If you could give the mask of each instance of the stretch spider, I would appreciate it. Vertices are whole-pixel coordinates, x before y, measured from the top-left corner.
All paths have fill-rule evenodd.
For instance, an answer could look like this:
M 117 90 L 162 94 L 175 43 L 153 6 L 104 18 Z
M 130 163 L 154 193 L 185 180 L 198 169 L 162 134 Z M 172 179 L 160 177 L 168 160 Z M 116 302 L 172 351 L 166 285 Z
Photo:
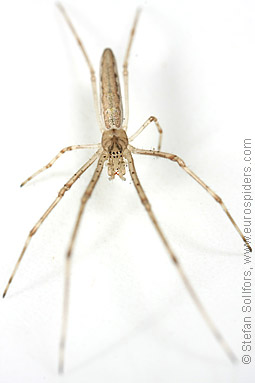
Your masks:
M 64 294 L 63 319 L 61 334 L 59 360 L 59 371 L 63 372 L 69 299 L 70 270 L 73 248 L 83 213 L 86 205 L 102 172 L 105 163 L 107 167 L 109 178 L 113 179 L 117 176 L 124 180 L 127 166 L 140 199 L 177 270 L 198 309 L 213 333 L 233 363 L 237 359 L 205 310 L 187 277 L 176 255 L 173 251 L 161 229 L 137 175 L 132 154 L 138 154 L 165 158 L 177 163 L 181 168 L 204 188 L 220 205 L 251 252 L 250 246 L 219 196 L 210 188 L 194 173 L 189 169 L 181 158 L 174 154 L 161 152 L 162 130 L 156 117 L 151 116 L 144 123 L 133 135 L 128 138 L 127 133 L 129 112 L 128 91 L 128 62 L 131 48 L 140 12 L 137 11 L 130 35 L 123 66 L 124 88 L 124 116 L 117 68 L 115 58 L 110 48 L 104 50 L 101 61 L 100 84 L 100 102 L 98 96 L 95 72 L 83 45 L 66 12 L 62 5 L 58 4 L 59 8 L 76 39 L 81 49 L 90 71 L 92 88 L 98 124 L 102 133 L 102 141 L 98 144 L 76 145 L 64 148 L 45 166 L 40 169 L 21 184 L 22 187 L 29 181 L 43 171 L 52 166 L 61 155 L 72 150 L 93 148 L 97 150 L 88 161 L 74 174 L 60 190 L 57 197 L 31 230 L 5 289 L 3 296 L 5 296 L 26 250 L 33 236 L 50 213 L 81 175 L 97 160 L 97 165 L 93 175 L 82 197 L 80 208 L 70 242 L 66 257 L 65 283 Z M 152 121 L 155 125 L 159 135 L 158 150 L 145 150 L 134 147 L 130 144 Z

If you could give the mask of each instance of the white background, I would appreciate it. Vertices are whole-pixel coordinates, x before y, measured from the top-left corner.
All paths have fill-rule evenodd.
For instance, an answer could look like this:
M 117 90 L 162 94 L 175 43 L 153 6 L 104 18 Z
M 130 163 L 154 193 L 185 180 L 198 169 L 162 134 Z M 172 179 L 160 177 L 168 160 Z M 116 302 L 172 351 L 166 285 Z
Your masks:
M 128 175 L 125 183 L 118 178 L 110 183 L 105 170 L 87 206 L 74 250 L 71 286 L 71 298 L 66 355 L 65 375 L 60 377 L 57 372 L 58 347 L 62 312 L 64 257 L 78 210 L 80 198 L 93 172 L 92 167 L 65 196 L 32 240 L 7 296 L 1 301 L 0 332 L 0 381 L 5 382 L 170 382 L 254 382 L 254 365 L 233 367 L 203 320 L 182 283 L 141 204 Z M 142 13 L 130 59 L 130 135 L 151 115 L 157 116 L 164 131 L 162 150 L 180 155 L 193 170 L 220 195 L 241 228 L 243 223 L 242 181 L 243 177 L 243 139 L 254 137 L 255 41 L 255 6 L 253 1 L 233 0 L 197 1 L 98 1 L 76 1 L 64 3 L 86 47 L 97 72 L 103 48 L 110 46 L 117 57 L 120 71 L 136 7 L 142 5 Z M 73 37 L 52 1 L 7 1 L 0 4 L 0 32 L 1 62 L 0 66 L 1 180 L 1 224 L 0 286 L 3 291 L 30 229 L 56 196 L 57 192 L 66 181 L 89 157 L 90 151 L 67 153 L 49 170 L 22 189 L 18 186 L 24 179 L 51 159 L 61 148 L 71 144 L 95 143 L 101 140 L 94 113 L 88 69 Z M 175 164 L 165 160 L 135 156 L 138 174 L 162 228 L 211 317 L 237 356 L 241 359 L 241 291 L 243 271 L 243 243 L 221 208 L 203 189 Z M 152 124 L 134 143 L 139 147 L 156 148 L 157 134 Z

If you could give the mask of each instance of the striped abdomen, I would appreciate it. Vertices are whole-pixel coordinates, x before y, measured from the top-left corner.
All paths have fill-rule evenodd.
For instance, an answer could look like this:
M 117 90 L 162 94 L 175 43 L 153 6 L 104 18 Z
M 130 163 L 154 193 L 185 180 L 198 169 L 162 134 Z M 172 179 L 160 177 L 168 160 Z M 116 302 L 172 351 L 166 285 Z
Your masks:
M 101 109 L 106 129 L 110 129 L 113 128 L 117 129 L 122 127 L 123 112 L 119 79 L 117 69 L 116 61 L 113 53 L 111 49 L 108 48 L 103 51 L 101 62 L 101 71 L 100 75 L 101 85 Z

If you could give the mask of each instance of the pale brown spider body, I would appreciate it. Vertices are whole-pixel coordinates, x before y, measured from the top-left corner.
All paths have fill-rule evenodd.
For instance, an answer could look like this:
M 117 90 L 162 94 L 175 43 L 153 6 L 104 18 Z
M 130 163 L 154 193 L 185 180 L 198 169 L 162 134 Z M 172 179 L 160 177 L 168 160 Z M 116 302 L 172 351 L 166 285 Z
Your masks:
M 124 176 L 126 172 L 125 168 L 126 166 L 126 162 L 124 158 L 124 153 L 127 149 L 128 143 L 128 138 L 124 127 L 123 129 L 123 110 L 120 85 L 116 61 L 113 53 L 111 49 L 107 48 L 103 52 L 101 60 L 100 81 L 100 104 L 101 114 L 103 121 L 103 131 L 101 144 L 105 152 L 104 155 L 108 162 L 107 161 L 109 179 L 113 180 L 117 174 L 122 180 L 125 180 Z

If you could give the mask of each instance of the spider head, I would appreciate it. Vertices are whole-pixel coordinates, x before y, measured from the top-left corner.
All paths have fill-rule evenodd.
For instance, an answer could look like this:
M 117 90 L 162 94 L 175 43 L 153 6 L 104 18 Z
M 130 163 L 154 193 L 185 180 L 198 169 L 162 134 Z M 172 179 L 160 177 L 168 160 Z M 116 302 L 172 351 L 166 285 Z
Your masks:
M 126 164 L 124 158 L 124 153 L 127 148 L 128 143 L 128 139 L 126 133 L 123 129 L 110 129 L 103 132 L 102 138 L 102 145 L 108 159 L 107 165 L 108 167 L 108 174 L 110 179 L 114 179 L 116 174 L 123 180 L 125 180 L 124 176 L 126 172 L 125 169 Z

